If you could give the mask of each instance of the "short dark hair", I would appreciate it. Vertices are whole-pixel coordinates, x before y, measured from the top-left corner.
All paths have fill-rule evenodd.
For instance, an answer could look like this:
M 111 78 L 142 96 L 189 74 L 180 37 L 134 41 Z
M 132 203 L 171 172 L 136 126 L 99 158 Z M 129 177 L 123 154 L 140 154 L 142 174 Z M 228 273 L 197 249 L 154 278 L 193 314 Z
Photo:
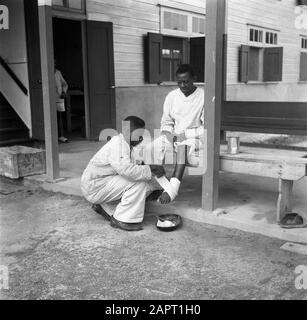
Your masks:
M 195 74 L 193 66 L 190 64 L 180 64 L 176 72 L 176 75 L 180 74 L 189 73 L 190 76 L 193 77 L 195 76 Z
M 128 121 L 132 123 L 135 128 L 138 129 L 145 128 L 145 121 L 138 117 L 134 116 L 128 116 L 128 117 L 124 119 L 124 121 Z

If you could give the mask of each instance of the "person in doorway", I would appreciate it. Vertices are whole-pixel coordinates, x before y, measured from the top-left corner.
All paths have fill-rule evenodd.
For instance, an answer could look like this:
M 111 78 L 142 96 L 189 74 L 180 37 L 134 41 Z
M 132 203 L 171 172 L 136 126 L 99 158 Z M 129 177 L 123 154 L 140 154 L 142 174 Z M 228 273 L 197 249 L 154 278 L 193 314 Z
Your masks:
M 57 111 L 58 127 L 58 138 L 59 142 L 68 142 L 68 138 L 64 137 L 63 118 L 63 114 L 65 111 L 65 99 L 67 95 L 68 87 L 68 85 L 63 76 L 60 70 L 58 70 L 56 65 L 56 61 L 54 61 L 55 75 L 55 82 L 56 104 Z
M 151 163 L 160 164 L 164 163 L 166 152 L 176 153 L 176 162 L 172 178 L 168 182 L 164 176 L 158 181 L 164 190 L 159 199 L 160 204 L 168 204 L 176 198 L 182 181 L 185 169 L 187 164 L 194 166 L 195 158 L 191 157 L 201 149 L 204 143 L 204 90 L 195 86 L 195 74 L 192 66 L 188 64 L 183 64 L 178 67 L 176 74 L 178 89 L 171 91 L 167 96 L 164 103 L 163 114 L 161 122 L 161 136 L 145 149 L 147 149 L 144 163 Z M 154 154 L 154 160 L 151 158 Z
M 141 119 L 134 116 L 130 116 L 125 119 L 129 124 L 130 129 L 128 133 L 122 133 L 114 137 L 103 146 L 90 161 L 83 174 L 81 180 L 81 189 L 84 196 L 90 203 L 94 204 L 92 208 L 110 221 L 111 227 L 118 228 L 128 231 L 137 231 L 142 229 L 142 225 L 144 214 L 146 197 L 157 188 L 153 180 L 154 175 L 160 178 L 165 175 L 164 167 L 156 165 L 147 165 L 137 164 L 131 156 L 133 147 L 137 146 L 141 142 L 140 138 L 135 141 L 131 141 L 133 132 L 144 129 L 146 123 Z

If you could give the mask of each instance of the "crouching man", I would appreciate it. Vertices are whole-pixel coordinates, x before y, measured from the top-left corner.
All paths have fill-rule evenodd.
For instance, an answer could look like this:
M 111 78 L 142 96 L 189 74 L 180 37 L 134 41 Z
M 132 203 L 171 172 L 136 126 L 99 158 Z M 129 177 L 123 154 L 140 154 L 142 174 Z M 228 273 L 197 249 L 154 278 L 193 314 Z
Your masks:
M 136 141 L 131 141 L 132 133 L 136 130 L 145 129 L 145 123 L 142 119 L 132 116 L 123 120 L 130 123 L 130 134 L 120 134 L 114 137 L 102 147 L 90 161 L 83 174 L 81 180 L 81 189 L 85 198 L 91 203 L 94 204 L 93 209 L 109 220 L 112 227 L 122 229 L 128 231 L 137 231 L 142 229 L 142 224 L 144 216 L 145 202 L 147 196 L 156 189 L 153 179 L 154 175 L 159 178 L 166 174 L 162 166 L 154 165 L 136 165 L 131 158 L 131 148 L 137 145 L 142 140 Z

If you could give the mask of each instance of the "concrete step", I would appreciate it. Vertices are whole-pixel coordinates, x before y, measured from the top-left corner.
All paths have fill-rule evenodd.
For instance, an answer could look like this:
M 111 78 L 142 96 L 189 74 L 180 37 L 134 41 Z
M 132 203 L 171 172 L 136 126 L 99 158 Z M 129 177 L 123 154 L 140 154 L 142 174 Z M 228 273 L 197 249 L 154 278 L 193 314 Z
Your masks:
M 9 115 L 9 116 L 0 117 L 0 128 L 5 128 L 18 127 L 20 123 L 20 119 L 13 115 Z

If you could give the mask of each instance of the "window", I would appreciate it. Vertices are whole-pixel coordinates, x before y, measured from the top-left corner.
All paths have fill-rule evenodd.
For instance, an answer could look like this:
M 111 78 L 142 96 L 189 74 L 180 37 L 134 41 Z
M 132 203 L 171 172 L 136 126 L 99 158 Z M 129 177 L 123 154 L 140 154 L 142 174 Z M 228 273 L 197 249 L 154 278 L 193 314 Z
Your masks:
M 302 37 L 301 42 L 301 49 L 305 50 L 306 49 L 307 51 L 307 37 Z
M 277 37 L 278 39 L 277 33 L 271 32 L 266 32 L 266 38 L 265 43 L 268 44 L 277 45 Z
M 172 36 L 176 36 L 187 37 L 205 35 L 205 14 L 188 12 L 178 9 L 174 9 L 167 7 L 161 6 L 161 18 L 160 16 L 161 23 L 161 33 L 166 34 Z
M 283 47 L 277 47 L 278 41 L 278 34 L 276 31 L 268 30 L 264 28 L 248 26 L 248 40 L 249 46 L 245 45 L 242 45 L 240 51 L 240 62 L 239 81 L 242 82 L 258 81 L 262 82 L 277 81 L 282 81 Z
M 198 83 L 204 81 L 204 70 L 205 60 L 204 56 L 205 46 L 205 37 L 186 38 L 167 36 L 160 34 L 152 33 L 148 33 L 147 39 L 146 54 L 145 60 L 146 62 L 146 79 L 148 83 L 158 83 L 176 80 L 176 71 L 179 65 L 183 63 L 191 63 L 194 67 Z
M 162 81 L 176 81 L 176 71 L 178 67 L 181 63 L 186 62 L 186 57 L 183 56 L 183 41 L 181 38 L 169 37 L 163 37 L 162 56 Z
M 307 81 L 307 37 L 302 37 L 301 40 L 301 48 L 300 65 L 300 76 L 299 80 L 302 81 Z
M 263 43 L 263 31 L 261 30 L 256 29 L 252 28 L 250 28 L 249 33 L 249 40 L 250 42 Z
M 172 12 L 166 11 L 164 13 L 164 28 L 167 29 L 172 30 L 176 30 L 186 32 L 188 31 L 188 19 L 187 15 L 180 14 Z
M 278 33 L 275 31 L 268 30 L 264 28 L 248 26 L 248 41 L 250 45 L 262 46 L 271 45 L 277 45 L 278 43 Z
M 53 7 L 58 8 L 62 10 L 67 10 L 75 12 L 85 12 L 85 5 L 84 0 L 52 0 L 52 3 Z
M 196 17 L 192 17 L 192 32 L 195 33 L 205 34 L 205 19 L 203 18 Z

